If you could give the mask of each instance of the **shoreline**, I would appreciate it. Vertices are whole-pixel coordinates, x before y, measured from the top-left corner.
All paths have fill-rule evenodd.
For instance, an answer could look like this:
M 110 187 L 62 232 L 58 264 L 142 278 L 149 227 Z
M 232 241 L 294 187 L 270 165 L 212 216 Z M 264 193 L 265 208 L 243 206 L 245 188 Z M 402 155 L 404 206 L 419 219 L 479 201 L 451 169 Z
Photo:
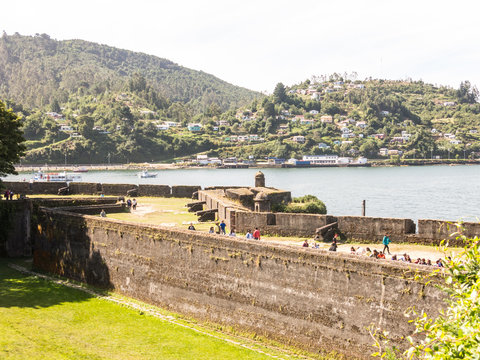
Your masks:
M 55 171 L 64 171 L 73 172 L 77 170 L 98 171 L 135 170 L 167 170 L 190 169 L 225 169 L 248 168 L 258 169 L 267 168 L 286 168 L 290 169 L 301 168 L 332 168 L 337 167 L 341 168 L 366 167 L 392 167 L 415 166 L 450 165 L 450 166 L 463 165 L 480 165 L 480 159 L 476 160 L 459 160 L 441 161 L 437 160 L 401 161 L 397 163 L 391 163 L 387 160 L 373 160 L 367 164 L 323 165 L 315 165 L 297 166 L 289 164 L 270 164 L 266 163 L 229 165 L 219 166 L 209 166 L 169 164 L 151 163 L 113 164 L 102 164 L 68 165 L 60 164 L 28 165 L 16 165 L 14 169 L 18 172 Z

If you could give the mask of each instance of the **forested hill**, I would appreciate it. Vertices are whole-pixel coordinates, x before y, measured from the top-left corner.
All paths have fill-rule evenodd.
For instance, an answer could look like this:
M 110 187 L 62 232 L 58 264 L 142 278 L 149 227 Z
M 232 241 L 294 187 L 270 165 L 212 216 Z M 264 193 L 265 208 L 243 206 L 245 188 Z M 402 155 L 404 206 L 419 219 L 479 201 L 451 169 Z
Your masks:
M 128 80 L 135 74 L 144 77 L 155 91 L 165 107 L 174 102 L 186 103 L 198 112 L 202 112 L 214 103 L 223 111 L 246 104 L 261 94 L 233 85 L 204 72 L 192 70 L 178 65 L 169 60 L 145 54 L 80 40 L 56 41 L 45 34 L 33 36 L 11 35 L 4 33 L 0 40 L 0 98 L 9 99 L 28 107 L 41 107 L 56 101 L 60 103 L 66 102 L 72 93 L 79 94 L 99 95 L 109 91 L 116 92 L 124 90 Z

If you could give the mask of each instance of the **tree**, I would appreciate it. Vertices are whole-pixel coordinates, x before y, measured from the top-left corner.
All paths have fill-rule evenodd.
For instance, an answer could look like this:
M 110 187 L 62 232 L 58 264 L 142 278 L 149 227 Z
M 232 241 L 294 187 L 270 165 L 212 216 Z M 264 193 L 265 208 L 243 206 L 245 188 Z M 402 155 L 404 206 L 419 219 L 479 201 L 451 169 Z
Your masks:
M 470 82 L 469 81 L 468 81 L 461 82 L 459 89 L 456 92 L 457 97 L 459 102 L 462 103 L 475 104 L 478 99 L 479 95 L 479 93 L 478 89 L 474 86 L 472 87 Z
M 16 174 L 14 163 L 17 162 L 24 153 L 26 147 L 22 144 L 25 140 L 21 129 L 22 125 L 21 120 L 15 113 L 9 109 L 7 111 L 5 104 L 0 100 L 0 176 L 4 176 L 8 174 Z
M 285 85 L 284 87 L 283 83 L 278 83 L 275 88 L 273 94 L 274 103 L 278 103 L 277 104 L 281 103 L 285 101 L 287 97 L 285 90 Z

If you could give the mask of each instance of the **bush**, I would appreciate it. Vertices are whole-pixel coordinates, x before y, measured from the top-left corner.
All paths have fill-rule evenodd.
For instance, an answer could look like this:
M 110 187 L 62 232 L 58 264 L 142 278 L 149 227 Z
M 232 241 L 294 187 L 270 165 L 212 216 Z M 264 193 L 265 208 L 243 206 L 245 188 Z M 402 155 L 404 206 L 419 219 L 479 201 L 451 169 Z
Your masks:
M 325 204 L 320 200 L 316 197 L 312 195 L 306 195 L 302 197 L 294 198 L 292 202 L 288 204 L 277 204 L 272 207 L 272 211 L 276 212 L 295 213 L 321 214 L 326 214 L 327 210 Z

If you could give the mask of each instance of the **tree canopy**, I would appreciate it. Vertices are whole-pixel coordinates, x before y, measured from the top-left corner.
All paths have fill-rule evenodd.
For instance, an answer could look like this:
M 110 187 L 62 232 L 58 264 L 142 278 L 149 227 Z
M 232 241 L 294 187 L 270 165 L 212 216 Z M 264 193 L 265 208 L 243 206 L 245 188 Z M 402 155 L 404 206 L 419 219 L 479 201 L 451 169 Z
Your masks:
M 15 170 L 14 163 L 17 162 L 24 153 L 25 147 L 22 143 L 24 142 L 23 133 L 21 129 L 22 124 L 20 118 L 11 110 L 6 108 L 5 104 L 0 100 L 0 176 L 4 176 L 8 174 L 16 174 Z

